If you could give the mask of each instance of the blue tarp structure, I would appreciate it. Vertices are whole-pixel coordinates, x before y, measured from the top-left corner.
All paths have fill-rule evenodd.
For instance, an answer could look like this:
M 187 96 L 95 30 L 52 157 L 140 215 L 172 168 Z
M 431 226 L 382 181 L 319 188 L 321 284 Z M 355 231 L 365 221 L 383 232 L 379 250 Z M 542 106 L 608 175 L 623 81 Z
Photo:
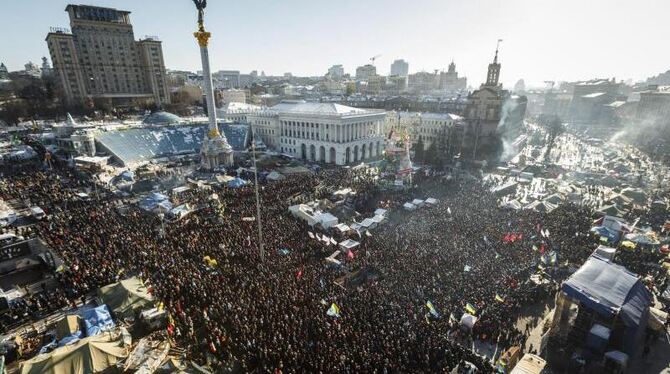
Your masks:
M 247 184 L 248 183 L 244 180 L 238 177 L 237 177 L 234 179 L 229 181 L 227 185 L 232 188 L 238 188 L 243 186 Z
M 589 308 L 605 318 L 613 318 L 617 315 L 626 327 L 624 333 L 624 351 L 630 354 L 634 353 L 638 342 L 646 328 L 652 296 L 637 275 L 628 271 L 625 267 L 608 262 L 600 258 L 592 256 L 562 285 L 562 291 L 571 299 L 578 301 L 581 307 Z
M 143 209 L 148 211 L 152 211 L 159 208 L 163 210 L 168 211 L 172 209 L 172 205 L 169 201 L 168 197 L 162 194 L 157 192 L 153 192 L 139 202 L 139 206 Z
M 81 315 L 84 322 L 87 336 L 94 336 L 111 329 L 115 327 L 113 320 L 107 306 L 103 304 L 97 307 L 82 311 Z
M 134 179 L 134 172 L 130 171 L 131 170 L 127 170 L 119 174 L 119 178 L 125 181 L 133 181 Z
M 598 226 L 591 228 L 591 231 L 597 234 L 602 237 L 606 237 L 607 238 L 609 242 L 614 242 L 618 241 L 620 237 L 620 233 L 607 227 L 603 226 Z

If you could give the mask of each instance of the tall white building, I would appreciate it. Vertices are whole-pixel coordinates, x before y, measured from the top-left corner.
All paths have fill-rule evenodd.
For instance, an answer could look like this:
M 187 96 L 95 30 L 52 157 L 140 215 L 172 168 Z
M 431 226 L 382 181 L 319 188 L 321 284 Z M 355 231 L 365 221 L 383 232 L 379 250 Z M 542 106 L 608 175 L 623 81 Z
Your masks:
M 391 65 L 390 74 L 391 75 L 406 77 L 408 76 L 409 66 L 408 62 L 402 59 L 399 59 L 394 61 Z
M 284 101 L 266 110 L 253 113 L 248 116 L 255 133 L 271 149 L 305 160 L 342 165 L 363 161 L 381 156 L 384 145 L 384 138 L 382 128 L 386 115 L 384 111 L 365 110 L 332 103 L 310 103 L 303 101 Z

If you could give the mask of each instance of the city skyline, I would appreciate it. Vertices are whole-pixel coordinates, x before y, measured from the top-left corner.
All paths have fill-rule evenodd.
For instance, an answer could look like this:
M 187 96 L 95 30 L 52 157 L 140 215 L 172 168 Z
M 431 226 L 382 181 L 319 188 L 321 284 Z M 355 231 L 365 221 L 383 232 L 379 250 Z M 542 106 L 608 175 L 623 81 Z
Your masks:
M 354 75 L 356 67 L 369 63 L 369 58 L 378 54 L 375 64 L 380 74 L 388 75 L 392 61 L 399 59 L 408 60 L 410 73 L 421 71 L 446 70 L 449 63 L 455 61 L 459 75 L 468 77 L 469 84 L 476 87 L 485 81 L 487 64 L 492 60 L 497 38 L 503 39 L 500 53 L 501 81 L 509 88 L 519 79 L 524 79 L 528 85 L 541 85 L 544 80 L 581 80 L 599 77 L 638 81 L 668 70 L 669 52 L 663 48 L 655 48 L 670 31 L 670 26 L 662 22 L 670 5 L 660 1 L 650 0 L 634 3 L 595 0 L 584 4 L 573 1 L 549 4 L 518 0 L 505 2 L 489 0 L 467 2 L 417 1 L 408 9 L 401 2 L 374 0 L 361 4 L 348 0 L 338 2 L 336 10 L 324 2 L 299 0 L 279 3 L 257 0 L 238 3 L 211 1 L 207 9 L 206 23 L 213 34 L 210 51 L 213 70 L 263 71 L 268 75 L 281 75 L 287 71 L 299 76 L 322 76 L 333 64 L 343 64 L 346 73 Z M 163 42 L 166 67 L 176 70 L 198 70 L 197 46 L 192 36 L 197 24 L 190 0 L 165 0 L 158 9 L 154 3 L 139 3 L 126 0 L 95 1 L 80 3 L 128 10 L 138 39 L 146 35 L 157 35 Z M 28 60 L 35 62 L 48 53 L 44 38 L 50 27 L 69 27 L 65 6 L 72 1 L 30 0 L 5 4 L 7 12 L 18 16 L 8 18 L 0 28 L 5 35 L 17 35 L 0 41 L 0 50 L 13 52 L 0 57 L 10 71 L 21 69 Z M 613 36 L 611 30 L 624 30 Z

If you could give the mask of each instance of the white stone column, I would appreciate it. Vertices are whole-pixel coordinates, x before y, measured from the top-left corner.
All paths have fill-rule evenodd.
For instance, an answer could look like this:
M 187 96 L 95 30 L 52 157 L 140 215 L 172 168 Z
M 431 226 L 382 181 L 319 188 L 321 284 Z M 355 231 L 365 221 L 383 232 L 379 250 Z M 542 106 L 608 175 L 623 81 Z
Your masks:
M 216 110 L 214 98 L 213 87 L 210 68 L 209 62 L 208 47 L 201 45 L 200 50 L 203 71 L 204 89 L 206 97 L 208 114 L 209 122 L 209 131 L 214 130 L 218 131 L 216 114 Z

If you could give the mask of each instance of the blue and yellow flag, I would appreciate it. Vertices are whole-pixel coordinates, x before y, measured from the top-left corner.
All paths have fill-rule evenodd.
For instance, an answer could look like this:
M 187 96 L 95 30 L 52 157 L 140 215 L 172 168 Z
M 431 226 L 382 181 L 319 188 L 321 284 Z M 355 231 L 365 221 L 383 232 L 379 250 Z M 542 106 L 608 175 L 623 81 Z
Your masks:
M 433 305 L 431 301 L 427 301 L 426 303 L 426 307 L 427 307 L 431 315 L 432 315 L 436 318 L 439 318 L 440 316 L 439 314 Z
M 337 318 L 340 316 L 340 308 L 334 303 L 333 302 L 327 312 L 327 315 Z
M 467 303 L 465 309 L 468 313 L 472 315 L 476 315 L 476 311 L 477 312 L 475 308 L 471 303 Z

